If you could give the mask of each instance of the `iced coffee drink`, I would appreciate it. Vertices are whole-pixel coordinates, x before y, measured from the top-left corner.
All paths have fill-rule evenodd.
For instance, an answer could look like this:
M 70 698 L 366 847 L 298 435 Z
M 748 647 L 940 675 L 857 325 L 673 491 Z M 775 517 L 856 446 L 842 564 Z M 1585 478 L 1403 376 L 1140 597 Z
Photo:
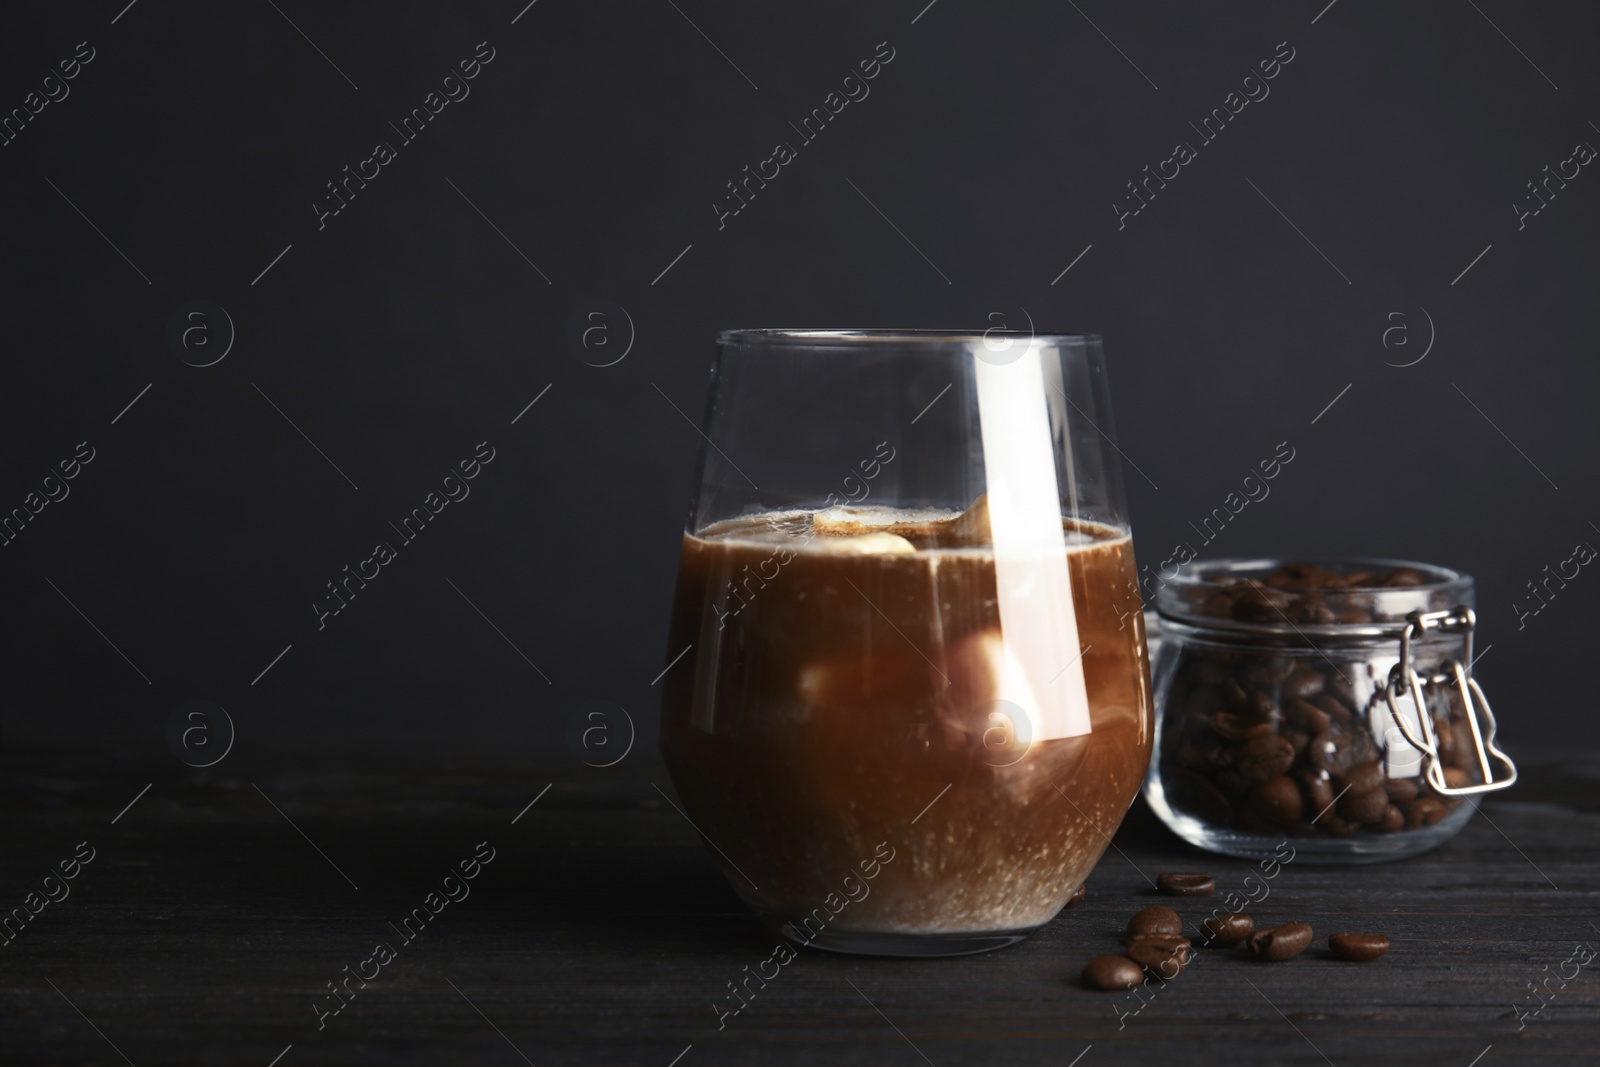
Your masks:
M 1142 615 L 1123 604 L 1136 574 L 1127 530 L 1086 520 L 1060 519 L 1061 590 L 1044 607 L 1067 615 L 1027 626 L 1025 615 L 1002 610 L 1005 591 L 1026 598 L 1037 565 L 1019 581 L 997 557 L 985 498 L 963 512 L 864 507 L 774 511 L 718 522 L 684 536 L 670 649 L 694 648 L 685 665 L 664 678 L 662 748 L 679 794 L 732 886 L 762 919 L 794 941 L 847 951 L 931 954 L 997 948 L 1048 922 L 1093 868 L 1138 790 L 1152 749 L 1152 721 Z

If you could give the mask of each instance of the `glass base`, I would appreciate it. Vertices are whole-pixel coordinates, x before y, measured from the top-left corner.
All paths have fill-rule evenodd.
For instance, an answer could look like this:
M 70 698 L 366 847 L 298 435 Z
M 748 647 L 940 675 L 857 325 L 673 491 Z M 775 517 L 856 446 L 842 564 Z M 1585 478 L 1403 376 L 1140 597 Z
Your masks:
M 763 923 L 794 945 L 845 954 L 896 957 L 940 957 L 969 955 L 1002 949 L 1021 942 L 1037 928 L 993 933 L 906 933 L 849 931 L 826 929 L 813 936 L 791 921 L 762 916 Z
M 1284 842 L 1294 850 L 1295 862 L 1338 864 L 1374 863 L 1407 858 L 1429 851 L 1456 834 L 1472 818 L 1478 807 L 1478 797 L 1470 797 L 1434 825 L 1384 834 L 1361 830 L 1345 838 L 1321 834 L 1300 836 L 1269 836 L 1218 827 L 1169 808 L 1159 790 L 1146 788 L 1146 800 L 1169 829 L 1191 844 L 1215 853 L 1249 859 L 1282 859 Z

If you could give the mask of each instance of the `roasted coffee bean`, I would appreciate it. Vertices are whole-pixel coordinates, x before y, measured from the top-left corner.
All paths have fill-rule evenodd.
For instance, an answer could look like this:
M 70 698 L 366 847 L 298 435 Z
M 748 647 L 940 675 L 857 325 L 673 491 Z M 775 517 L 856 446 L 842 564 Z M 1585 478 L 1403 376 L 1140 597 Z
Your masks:
M 1189 962 L 1192 945 L 1188 939 L 1180 936 L 1143 935 L 1128 939 L 1127 956 L 1158 977 L 1165 980 L 1176 977 Z
M 1206 744 L 1190 744 L 1179 750 L 1177 758 L 1180 765 L 1194 771 L 1202 771 L 1211 769 L 1216 765 L 1213 761 L 1213 756 L 1220 754 L 1220 747 L 1207 742 Z
M 1182 933 L 1182 921 L 1174 910 L 1164 905 L 1155 905 L 1143 909 L 1132 916 L 1128 922 L 1126 930 L 1128 936 L 1153 935 L 1176 936 Z
M 1206 935 L 1206 939 L 1203 944 L 1214 944 L 1220 947 L 1231 947 L 1247 939 L 1254 930 L 1254 924 L 1251 916 L 1242 913 L 1209 918 L 1201 924 L 1201 928 Z
M 1396 832 L 1402 830 L 1405 825 L 1404 815 L 1398 806 L 1391 804 L 1386 807 L 1378 828 L 1385 832 Z
M 1304 951 L 1311 941 L 1313 932 L 1310 925 L 1302 922 L 1291 922 L 1272 929 L 1256 931 L 1247 940 L 1250 951 L 1258 958 L 1276 962 L 1290 959 Z
M 1322 709 L 1304 699 L 1296 699 L 1288 706 L 1287 720 L 1296 727 L 1312 735 L 1326 732 L 1330 726 L 1330 716 Z
M 1329 699 L 1335 700 L 1347 708 L 1355 708 L 1360 703 L 1357 699 L 1353 686 L 1348 679 L 1337 673 L 1331 673 L 1325 676 L 1325 690 L 1323 695 Z
M 1349 820 L 1363 824 L 1374 824 L 1382 821 L 1386 810 L 1389 806 L 1387 796 L 1381 788 L 1373 788 L 1363 792 L 1348 791 L 1340 798 L 1337 808 L 1340 815 Z
M 1306 667 L 1300 667 L 1283 682 L 1282 693 L 1285 700 L 1309 698 L 1321 692 L 1325 684 L 1324 676 L 1316 670 Z
M 1308 810 L 1312 818 L 1327 810 L 1333 804 L 1336 795 L 1331 783 L 1331 779 L 1326 772 L 1307 767 L 1294 772 L 1305 791 Z
M 1421 796 L 1404 808 L 1407 827 L 1414 829 L 1435 823 L 1446 814 L 1445 808 L 1438 798 L 1431 795 Z
M 1139 964 L 1124 955 L 1103 955 L 1094 958 L 1085 965 L 1081 976 L 1084 985 L 1092 989 L 1111 990 L 1132 988 L 1144 982 L 1144 973 Z
M 1244 744 L 1237 761 L 1237 769 L 1248 781 L 1263 782 L 1286 773 L 1294 762 L 1295 754 L 1292 746 L 1280 736 L 1264 735 L 1252 738 Z
M 1342 776 L 1342 780 L 1334 783 L 1337 790 L 1348 788 L 1351 792 L 1362 793 L 1381 787 L 1384 776 L 1382 769 L 1376 760 L 1365 760 L 1354 765 Z
M 1468 738 L 1465 745 L 1460 744 L 1462 739 L 1458 737 L 1448 717 L 1435 712 L 1432 717 L 1440 758 L 1446 762 L 1452 762 L 1459 749 L 1471 747 L 1472 742 Z
M 1216 886 L 1214 878 L 1206 873 L 1182 873 L 1168 872 L 1159 874 L 1156 881 L 1158 890 L 1163 894 L 1177 896 L 1209 896 L 1214 893 Z
M 1298 821 L 1304 812 L 1300 788 L 1288 776 L 1280 776 L 1255 786 L 1251 794 L 1251 801 L 1257 813 L 1270 821 L 1284 825 Z
M 1453 788 L 1461 788 L 1471 784 L 1471 777 L 1466 770 L 1454 766 L 1444 767 L 1443 776 L 1448 787 Z
M 1349 703 L 1325 691 L 1309 701 L 1322 710 L 1328 715 L 1332 726 L 1342 730 L 1352 725 L 1354 716 L 1351 707 L 1353 702 Z
M 1240 681 L 1247 687 L 1265 689 L 1282 682 L 1291 675 L 1295 668 L 1294 661 L 1286 657 L 1262 656 L 1240 670 L 1239 675 Z
M 1086 884 L 1078 887 L 1065 903 L 1064 907 L 1070 908 L 1080 904 L 1086 897 Z
M 1369 623 L 1374 620 L 1374 613 L 1368 605 L 1357 603 L 1339 605 L 1335 612 L 1335 622 L 1344 625 L 1357 625 Z
M 1343 762 L 1339 755 L 1340 751 L 1330 732 L 1326 731 L 1314 737 L 1307 747 L 1306 758 L 1312 767 L 1325 773 L 1337 773 L 1343 770 Z
M 1418 787 L 1415 779 L 1407 778 L 1385 778 L 1384 787 L 1387 794 L 1392 802 L 1399 803 L 1415 799 L 1418 794 Z
M 1259 689 L 1251 692 L 1246 702 L 1246 708 L 1248 713 L 1254 716 L 1257 720 L 1269 723 L 1275 726 L 1282 719 L 1282 714 L 1277 704 L 1265 689 Z
M 1347 837 L 1353 834 L 1359 828 L 1359 824 L 1345 819 L 1332 811 L 1313 821 L 1331 836 L 1340 837 Z
M 1265 722 L 1256 722 L 1239 714 L 1223 712 L 1214 716 L 1210 722 L 1212 730 L 1225 739 L 1232 741 L 1242 741 L 1271 733 L 1273 729 L 1272 724 Z
M 1239 579 L 1235 576 L 1221 576 L 1210 583 L 1216 595 L 1209 603 L 1220 616 L 1248 620 L 1266 620 L 1280 618 L 1279 611 L 1301 621 L 1313 621 L 1319 616 L 1318 608 L 1328 612 L 1328 602 L 1320 591 L 1327 590 L 1336 596 L 1344 590 L 1412 587 L 1426 583 L 1426 577 L 1414 568 L 1405 567 L 1381 574 L 1363 571 L 1341 574 L 1314 564 L 1287 564 L 1264 576 Z
M 1302 731 L 1290 729 L 1284 731 L 1280 734 L 1289 744 L 1294 754 L 1295 760 L 1299 760 L 1310 742 L 1311 734 Z
M 1357 764 L 1368 758 L 1372 751 L 1370 741 L 1364 743 L 1361 739 L 1367 736 L 1364 731 L 1358 732 L 1343 731 L 1336 726 L 1312 739 L 1306 750 L 1306 762 L 1337 777 L 1344 777 Z
M 1389 939 L 1383 935 L 1351 934 L 1334 934 L 1328 938 L 1329 947 L 1333 954 L 1341 959 L 1353 961 L 1368 961 L 1382 956 L 1390 947 Z
M 1282 716 L 1269 690 L 1264 688 L 1245 688 L 1236 680 L 1231 678 L 1220 687 L 1220 700 L 1227 710 L 1244 717 L 1250 722 L 1275 722 Z

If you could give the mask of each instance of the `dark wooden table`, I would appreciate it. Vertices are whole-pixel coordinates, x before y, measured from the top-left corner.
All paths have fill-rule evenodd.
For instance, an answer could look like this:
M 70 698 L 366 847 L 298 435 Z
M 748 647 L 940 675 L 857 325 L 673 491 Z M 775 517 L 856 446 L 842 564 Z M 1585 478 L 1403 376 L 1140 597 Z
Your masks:
M 7 1064 L 375 1064 L 598 1065 L 817 1064 L 938 1065 L 1162 1063 L 1471 1064 L 1600 1062 L 1600 957 L 1569 979 L 1575 945 L 1600 946 L 1600 755 L 1521 756 L 1525 782 L 1493 801 L 1451 843 L 1415 861 L 1359 868 L 1285 866 L 1254 913 L 1263 921 L 1309 920 L 1320 937 L 1337 929 L 1384 931 L 1395 943 L 1384 959 L 1364 966 L 1330 960 L 1322 943 L 1285 965 L 1211 952 L 1148 1002 L 1081 988 L 1076 977 L 1089 956 L 1115 950 L 1125 917 L 1155 899 L 1146 879 L 1164 870 L 1210 870 L 1223 890 L 1242 883 L 1253 864 L 1207 856 L 1177 841 L 1137 805 L 1089 882 L 1089 898 L 1022 945 L 987 955 L 925 962 L 804 953 L 721 1030 L 712 1004 L 774 945 L 726 887 L 692 829 L 650 784 L 671 788 L 652 753 L 637 752 L 614 769 L 451 751 L 306 750 L 238 751 L 214 768 L 195 772 L 167 757 L 14 749 L 0 753 L 0 908 L 18 907 L 85 840 L 95 857 L 0 950 L 0 1062 Z M 408 942 L 393 928 L 483 842 L 495 857 Z M 379 970 L 336 1016 L 328 984 Z M 378 940 L 397 950 L 386 964 L 370 960 Z M 1546 982 L 1543 1007 L 1529 990 Z

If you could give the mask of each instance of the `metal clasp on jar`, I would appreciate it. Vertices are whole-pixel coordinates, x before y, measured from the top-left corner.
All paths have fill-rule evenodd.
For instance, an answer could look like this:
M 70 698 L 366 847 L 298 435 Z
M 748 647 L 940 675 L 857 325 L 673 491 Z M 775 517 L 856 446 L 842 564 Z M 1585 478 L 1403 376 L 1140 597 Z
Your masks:
M 1424 755 L 1427 761 L 1426 780 L 1438 794 L 1456 796 L 1477 794 L 1509 787 L 1517 780 L 1517 770 L 1511 759 L 1495 745 L 1496 721 L 1483 692 L 1471 675 L 1475 614 L 1469 607 L 1459 606 L 1449 611 L 1411 612 L 1400 637 L 1400 660 L 1392 669 L 1383 691 L 1394 723 L 1408 743 Z M 1483 780 L 1482 784 L 1451 786 L 1446 782 L 1439 744 L 1423 689 L 1451 684 L 1459 693 Z M 1465 664 L 1446 658 L 1439 671 L 1423 679 L 1412 664 L 1411 640 L 1429 631 L 1463 634 Z M 1401 710 L 1396 700 L 1404 686 L 1417 712 L 1415 724 Z M 1491 760 L 1503 771 L 1497 779 Z

